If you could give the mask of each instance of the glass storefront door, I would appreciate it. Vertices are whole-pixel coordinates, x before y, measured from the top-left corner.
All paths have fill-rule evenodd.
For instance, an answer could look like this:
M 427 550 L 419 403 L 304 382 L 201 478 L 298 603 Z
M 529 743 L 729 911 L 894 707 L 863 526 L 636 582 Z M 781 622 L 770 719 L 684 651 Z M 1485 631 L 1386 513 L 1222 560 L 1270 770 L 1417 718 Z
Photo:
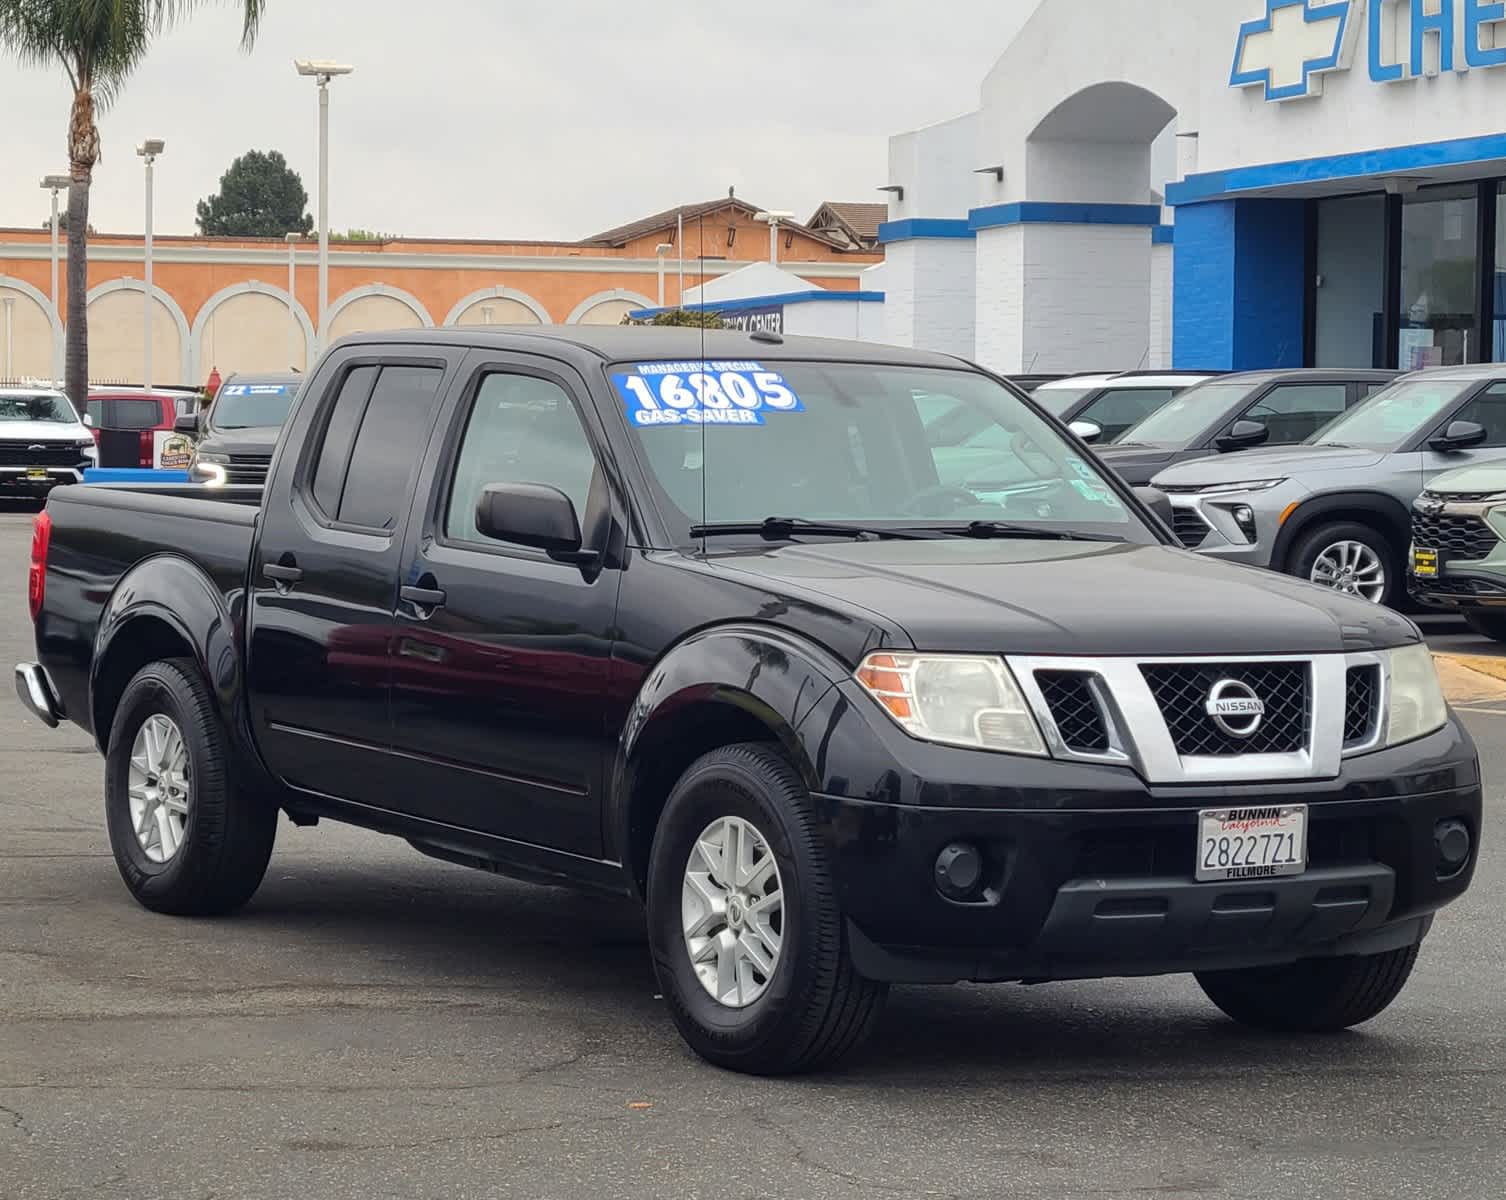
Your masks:
M 1400 328 L 1397 343 L 1397 365 L 1403 370 L 1467 363 L 1481 358 L 1481 347 L 1472 343 L 1479 331 L 1477 186 L 1473 183 L 1422 189 L 1402 199 Z
M 1316 205 L 1317 227 L 1313 366 L 1332 368 L 1384 368 L 1386 355 L 1384 324 L 1386 197 L 1379 193 L 1320 200 Z

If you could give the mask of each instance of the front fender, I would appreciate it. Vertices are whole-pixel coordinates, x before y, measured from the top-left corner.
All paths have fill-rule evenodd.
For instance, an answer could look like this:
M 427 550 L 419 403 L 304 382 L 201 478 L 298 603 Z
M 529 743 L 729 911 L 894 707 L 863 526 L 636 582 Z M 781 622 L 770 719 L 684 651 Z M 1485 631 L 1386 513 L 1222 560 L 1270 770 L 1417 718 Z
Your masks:
M 1410 529 L 1411 517 L 1408 508 L 1394 496 L 1380 491 L 1352 490 L 1339 492 L 1319 493 L 1305 497 L 1279 532 L 1272 551 L 1271 564 L 1276 569 L 1283 569 L 1301 535 L 1325 518 L 1341 518 L 1348 513 L 1368 513 L 1379 519 L 1392 539 L 1402 539 L 1396 550 L 1406 552 L 1405 538 Z
M 817 771 L 797 731 L 805 718 L 850 669 L 832 653 L 779 627 L 740 623 L 706 630 L 687 637 L 664 655 L 644 679 L 632 703 L 616 750 L 605 822 L 609 844 L 625 855 L 632 844 L 632 801 L 637 780 L 669 759 L 682 766 L 719 744 L 718 731 L 757 728 L 777 739 L 808 785 L 815 788 Z

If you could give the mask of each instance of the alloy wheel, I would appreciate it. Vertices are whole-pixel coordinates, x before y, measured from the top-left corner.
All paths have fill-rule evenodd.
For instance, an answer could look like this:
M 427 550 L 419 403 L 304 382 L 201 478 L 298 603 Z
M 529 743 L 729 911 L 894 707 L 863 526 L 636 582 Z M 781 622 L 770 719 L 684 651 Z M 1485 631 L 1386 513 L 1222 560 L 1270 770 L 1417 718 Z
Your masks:
M 781 955 L 784 926 L 783 888 L 779 869 L 769 842 L 751 823 L 737 817 L 723 817 L 711 823 L 695 840 L 684 871 L 682 891 L 682 924 L 685 947 L 696 975 L 707 993 L 724 1007 L 739 1009 L 755 1003 L 767 990 Z
M 1328 545 L 1316 556 L 1310 575 L 1311 582 L 1379 604 L 1386 593 L 1387 578 L 1384 564 L 1375 549 L 1361 541 L 1345 540 Z
M 166 715 L 156 713 L 147 718 L 138 731 L 133 745 L 128 776 L 128 799 L 132 826 L 144 854 L 153 863 L 164 864 L 174 859 L 182 844 L 191 806 L 191 783 L 188 751 L 179 727 Z

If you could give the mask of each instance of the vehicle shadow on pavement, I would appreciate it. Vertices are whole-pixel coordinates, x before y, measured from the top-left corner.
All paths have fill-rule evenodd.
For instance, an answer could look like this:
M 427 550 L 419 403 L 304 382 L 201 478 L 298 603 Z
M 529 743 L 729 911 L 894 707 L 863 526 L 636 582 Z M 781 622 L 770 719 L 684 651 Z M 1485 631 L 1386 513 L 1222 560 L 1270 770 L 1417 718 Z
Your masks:
M 463 993 L 480 1006 L 524 997 L 555 1010 L 562 1030 L 611 1021 L 643 1026 L 645 1036 L 632 1056 L 654 1057 L 679 1051 L 651 968 L 641 912 L 633 902 L 517 883 L 415 858 L 359 866 L 276 860 L 259 896 L 234 923 L 236 943 L 248 951 L 277 950 L 297 972 L 312 965 L 335 986 L 401 988 L 408 992 Z M 1110 980 L 1028 987 L 1012 985 L 895 988 L 873 1045 L 819 1078 L 829 1084 L 884 1082 L 894 1086 L 934 1087 L 940 1073 L 955 1082 L 1056 1081 L 1069 1084 L 1121 1078 L 1263 1075 L 1400 1071 L 1436 1056 L 1436 1048 L 1391 1035 L 1395 1020 L 1382 1015 L 1367 1031 L 1310 1039 L 1268 1036 L 1241 1029 L 1221 1016 L 1186 976 L 1148 980 Z

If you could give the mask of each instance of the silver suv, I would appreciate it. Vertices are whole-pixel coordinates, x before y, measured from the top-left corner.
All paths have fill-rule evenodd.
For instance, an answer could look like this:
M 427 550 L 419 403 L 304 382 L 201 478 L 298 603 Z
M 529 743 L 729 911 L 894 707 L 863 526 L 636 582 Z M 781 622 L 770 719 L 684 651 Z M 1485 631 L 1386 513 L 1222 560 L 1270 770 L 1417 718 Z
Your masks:
M 1152 483 L 1171 498 L 1176 533 L 1185 546 L 1221 558 L 1275 569 L 1380 603 L 1399 601 L 1405 593 L 1405 555 L 1408 546 L 1412 503 L 1436 475 L 1462 466 L 1506 460 L 1506 364 L 1437 368 L 1408 375 L 1371 397 L 1305 444 L 1280 450 L 1259 450 L 1180 464 L 1156 476 Z

